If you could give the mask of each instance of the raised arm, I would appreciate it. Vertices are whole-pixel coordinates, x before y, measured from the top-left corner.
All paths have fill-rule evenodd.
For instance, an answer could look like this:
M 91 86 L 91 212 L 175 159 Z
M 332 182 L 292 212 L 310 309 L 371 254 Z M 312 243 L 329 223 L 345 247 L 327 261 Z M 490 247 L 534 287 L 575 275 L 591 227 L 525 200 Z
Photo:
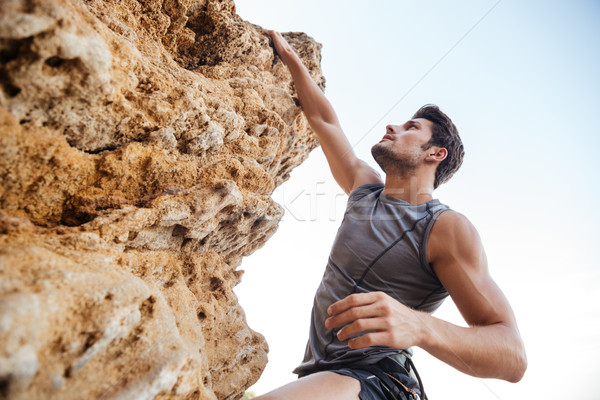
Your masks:
M 300 59 L 280 33 L 269 30 L 263 30 L 271 38 L 275 49 L 282 61 L 288 68 L 292 76 L 301 106 L 309 124 L 318 137 L 334 178 L 343 190 L 347 193 L 364 184 L 382 182 L 378 173 L 363 161 L 357 158 L 341 127 L 335 111 L 321 90 L 312 79 L 308 71 Z

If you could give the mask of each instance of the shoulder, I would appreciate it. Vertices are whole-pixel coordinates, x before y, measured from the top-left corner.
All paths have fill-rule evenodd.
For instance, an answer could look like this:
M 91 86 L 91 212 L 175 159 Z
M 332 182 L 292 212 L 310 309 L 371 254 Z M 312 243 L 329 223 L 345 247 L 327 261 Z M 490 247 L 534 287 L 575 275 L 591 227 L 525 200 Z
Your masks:
M 380 182 L 368 182 L 370 183 L 365 183 L 357 187 L 353 188 L 349 194 L 348 203 L 352 203 L 357 201 L 372 193 L 380 192 L 384 189 L 384 184 Z
M 466 216 L 452 209 L 448 209 L 441 214 L 437 219 L 433 229 L 432 234 L 439 235 L 457 235 L 462 236 L 467 235 L 478 234 L 474 226 Z
M 460 213 L 453 210 L 447 210 L 440 215 L 433 226 L 429 239 L 427 252 L 429 260 L 434 266 L 438 263 L 452 259 L 465 259 L 479 258 L 483 251 L 483 247 L 480 236 L 475 227 L 467 217 Z
M 357 164 L 354 169 L 355 169 L 355 174 L 353 182 L 351 187 L 349 191 L 347 191 L 348 194 L 352 192 L 358 188 L 365 185 L 372 184 L 379 184 L 383 185 L 383 180 L 378 172 L 367 164 L 365 161 L 358 159 Z

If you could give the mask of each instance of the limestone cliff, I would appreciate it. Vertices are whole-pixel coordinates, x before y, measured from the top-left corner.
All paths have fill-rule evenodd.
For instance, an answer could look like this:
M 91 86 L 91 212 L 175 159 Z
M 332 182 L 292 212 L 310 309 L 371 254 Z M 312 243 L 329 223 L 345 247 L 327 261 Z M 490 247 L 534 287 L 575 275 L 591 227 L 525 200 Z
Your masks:
M 267 346 L 262 336 L 250 330 L 232 289 L 241 278 L 240 260 L 264 244 L 275 231 L 283 211 L 269 196 L 318 143 L 301 113 L 287 68 L 276 58 L 260 28 L 239 18 L 232 0 L 2 0 L 0 10 L 0 399 L 236 399 L 258 378 L 265 365 Z M 286 34 L 321 87 L 325 83 L 320 71 L 320 45 L 304 34 Z

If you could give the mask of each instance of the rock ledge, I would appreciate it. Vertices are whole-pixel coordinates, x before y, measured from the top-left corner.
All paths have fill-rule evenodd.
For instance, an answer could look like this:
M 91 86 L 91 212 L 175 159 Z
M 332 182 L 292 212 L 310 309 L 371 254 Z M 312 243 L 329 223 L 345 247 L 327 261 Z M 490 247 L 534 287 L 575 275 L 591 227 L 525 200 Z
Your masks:
M 250 329 L 232 288 L 240 281 L 240 260 L 262 246 L 275 231 L 283 211 L 269 196 L 318 144 L 299 108 L 287 68 L 275 57 L 261 29 L 237 17 L 232 0 L 87 0 L 8 0 L 0 2 L 0 323 L 0 399 L 236 399 L 257 380 L 267 362 L 265 338 Z M 304 34 L 286 34 L 322 89 L 325 83 L 320 70 L 320 45 Z

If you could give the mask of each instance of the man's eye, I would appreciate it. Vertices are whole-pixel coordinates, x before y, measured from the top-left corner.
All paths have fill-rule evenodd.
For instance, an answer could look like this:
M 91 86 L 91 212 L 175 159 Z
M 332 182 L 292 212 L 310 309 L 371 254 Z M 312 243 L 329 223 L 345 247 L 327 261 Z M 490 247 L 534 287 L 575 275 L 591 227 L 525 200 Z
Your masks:
M 409 130 L 415 128 L 413 129 L 417 129 L 417 126 L 415 125 L 411 125 L 410 127 L 409 125 Z

